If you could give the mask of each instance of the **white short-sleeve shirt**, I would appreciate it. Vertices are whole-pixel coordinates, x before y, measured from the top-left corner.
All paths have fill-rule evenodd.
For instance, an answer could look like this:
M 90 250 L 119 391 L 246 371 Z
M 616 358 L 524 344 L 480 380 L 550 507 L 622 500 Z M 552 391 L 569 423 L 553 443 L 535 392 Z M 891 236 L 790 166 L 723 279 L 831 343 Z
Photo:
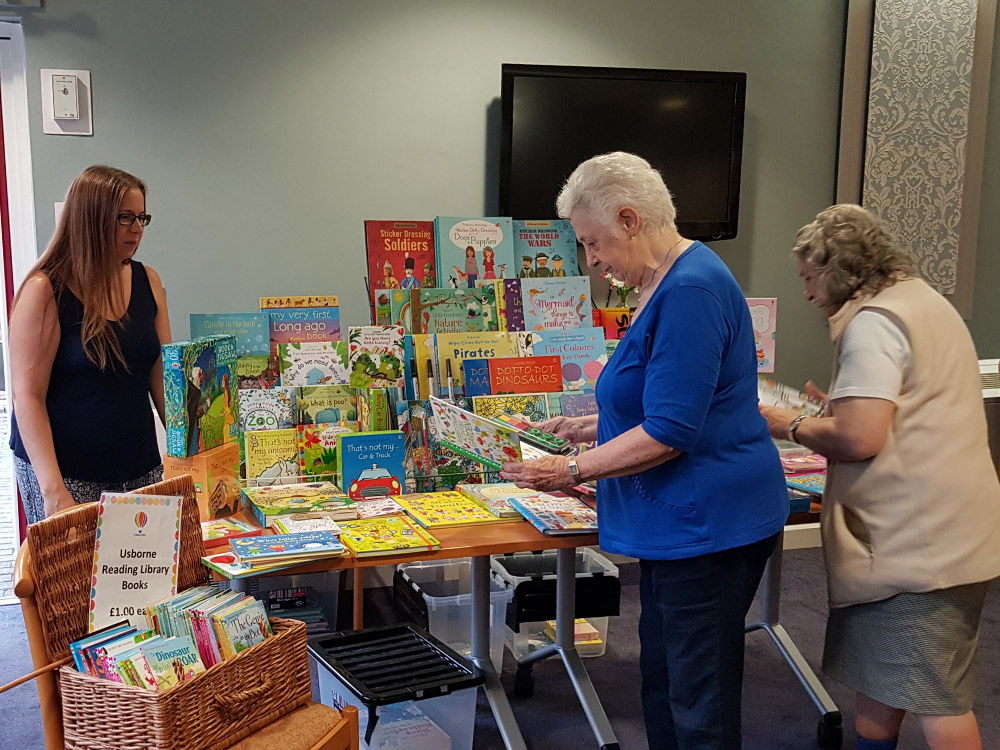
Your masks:
M 896 319 L 876 310 L 866 309 L 856 314 L 848 324 L 842 336 L 838 374 L 829 394 L 829 400 L 850 397 L 879 398 L 896 403 L 902 390 L 902 386 L 912 367 L 912 348 L 902 323 Z

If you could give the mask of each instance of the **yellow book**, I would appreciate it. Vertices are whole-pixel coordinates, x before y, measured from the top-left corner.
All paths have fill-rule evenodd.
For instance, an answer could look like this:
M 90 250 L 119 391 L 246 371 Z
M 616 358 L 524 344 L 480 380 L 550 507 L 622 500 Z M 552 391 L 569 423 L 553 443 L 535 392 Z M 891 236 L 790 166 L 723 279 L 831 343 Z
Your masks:
M 458 365 L 466 359 L 490 359 L 502 357 L 516 357 L 518 354 L 516 338 L 508 332 L 500 331 L 436 334 L 435 339 L 438 373 L 447 373 L 447 361 L 451 360 L 454 386 L 459 389 L 464 388 L 464 379 L 463 368 Z M 446 383 L 441 383 L 443 393 Z
M 517 521 L 521 518 L 501 518 L 491 512 L 478 502 L 457 491 L 441 491 L 443 492 L 413 493 L 395 497 L 396 501 L 424 527 L 430 529 Z
M 401 554 L 419 551 L 431 551 L 440 547 L 440 542 L 426 531 L 404 516 L 383 517 L 342 522 L 340 541 L 355 557 Z

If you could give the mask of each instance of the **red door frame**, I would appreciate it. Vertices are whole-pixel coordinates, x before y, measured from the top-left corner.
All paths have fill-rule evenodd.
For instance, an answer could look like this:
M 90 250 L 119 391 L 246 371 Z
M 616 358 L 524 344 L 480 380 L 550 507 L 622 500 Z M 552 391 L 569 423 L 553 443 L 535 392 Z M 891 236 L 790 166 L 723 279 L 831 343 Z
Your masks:
M 6 173 L 6 159 L 3 134 L 4 134 L 2 101 L 0 101 L 0 239 L 2 239 L 5 302 L 7 311 L 8 321 L 14 296 L 13 269 L 9 214 L 9 197 Z M 26 518 L 16 481 L 13 484 L 18 510 L 19 541 L 23 543 L 26 533 Z M 5 376 L 9 383 L 10 375 L 9 371 Z

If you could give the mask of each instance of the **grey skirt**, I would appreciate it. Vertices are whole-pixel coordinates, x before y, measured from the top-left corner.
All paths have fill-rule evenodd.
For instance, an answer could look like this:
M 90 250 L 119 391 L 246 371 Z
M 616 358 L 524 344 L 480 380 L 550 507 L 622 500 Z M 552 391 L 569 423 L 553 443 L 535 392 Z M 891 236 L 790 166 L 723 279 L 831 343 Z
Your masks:
M 989 581 L 922 593 L 902 593 L 886 600 L 830 610 L 827 626 L 822 669 L 827 675 L 855 691 L 889 706 L 918 714 L 937 715 L 961 715 L 971 710 L 976 696 L 977 682 L 974 661 L 978 648 L 981 617 Z

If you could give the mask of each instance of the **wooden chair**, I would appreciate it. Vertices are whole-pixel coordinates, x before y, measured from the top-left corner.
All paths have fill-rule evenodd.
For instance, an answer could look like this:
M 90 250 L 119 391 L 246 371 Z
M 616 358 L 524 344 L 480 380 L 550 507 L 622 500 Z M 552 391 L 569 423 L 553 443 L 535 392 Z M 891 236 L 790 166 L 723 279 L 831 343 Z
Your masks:
M 70 661 L 68 644 L 88 633 L 87 610 L 98 506 L 93 503 L 72 508 L 31 526 L 16 559 L 14 575 L 15 594 L 20 600 L 33 664 L 37 670 L 27 677 L 9 684 L 5 689 L 36 676 L 47 750 L 65 750 L 61 705 L 56 668 Z M 356 750 L 360 747 L 357 709 L 348 705 L 343 713 L 316 703 L 309 702 L 275 719 L 268 725 L 247 736 L 236 736 L 213 747 L 237 750 L 263 750 L 278 747 L 282 750 Z M 200 561 L 203 551 L 197 506 L 191 477 L 186 475 L 142 488 L 140 494 L 183 495 L 182 539 L 195 539 L 196 543 L 182 543 L 177 588 L 182 590 L 206 581 L 206 572 Z

